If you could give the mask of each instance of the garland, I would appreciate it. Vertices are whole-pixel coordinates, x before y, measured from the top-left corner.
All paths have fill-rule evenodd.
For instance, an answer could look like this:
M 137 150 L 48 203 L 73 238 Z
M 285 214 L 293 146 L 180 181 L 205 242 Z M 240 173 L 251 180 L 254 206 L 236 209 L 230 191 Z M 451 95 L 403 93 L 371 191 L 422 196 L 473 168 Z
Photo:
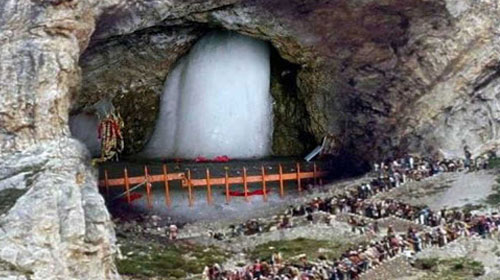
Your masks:
M 124 125 L 124 122 L 119 114 L 110 113 L 106 117 L 102 119 L 99 125 L 98 132 L 98 137 L 101 141 L 101 157 L 95 160 L 97 162 L 104 162 L 110 160 L 114 158 L 118 161 L 118 155 L 123 151 L 124 147 L 124 140 L 121 131 Z

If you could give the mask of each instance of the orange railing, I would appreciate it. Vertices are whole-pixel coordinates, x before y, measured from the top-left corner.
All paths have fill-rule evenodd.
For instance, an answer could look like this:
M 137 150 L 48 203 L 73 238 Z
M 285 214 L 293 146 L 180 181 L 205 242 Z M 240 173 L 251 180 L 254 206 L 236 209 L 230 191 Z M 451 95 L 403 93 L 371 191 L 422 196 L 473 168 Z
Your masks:
M 302 193 L 302 179 L 313 179 L 314 186 L 318 184 L 322 185 L 322 179 L 327 173 L 320 170 L 314 162 L 313 166 L 313 170 L 305 172 L 301 171 L 300 163 L 296 163 L 296 172 L 290 173 L 283 173 L 283 168 L 280 163 L 278 167 L 278 174 L 266 174 L 264 166 L 261 166 L 261 175 L 248 175 L 245 167 L 242 168 L 242 176 L 229 176 L 228 171 L 225 171 L 225 176 L 213 178 L 210 174 L 210 169 L 206 168 L 206 174 L 205 178 L 197 179 L 192 178 L 191 170 L 189 168 L 186 172 L 172 173 L 168 173 L 167 165 L 163 163 L 161 175 L 154 175 L 150 174 L 149 168 L 144 165 L 144 176 L 138 176 L 130 177 L 126 166 L 123 170 L 123 177 L 110 179 L 107 169 L 104 169 L 104 179 L 99 181 L 99 187 L 104 189 L 109 198 L 110 187 L 125 187 L 126 202 L 131 203 L 131 185 L 136 185 L 145 184 L 148 208 L 152 208 L 152 183 L 164 182 L 165 203 L 169 208 L 172 203 L 170 195 L 170 181 L 181 181 L 182 188 L 187 188 L 188 194 L 189 206 L 194 205 L 194 199 L 193 188 L 198 187 L 207 187 L 207 193 L 206 198 L 208 204 L 213 204 L 212 187 L 219 186 L 225 187 L 226 202 L 229 203 L 231 199 L 230 193 L 232 185 L 238 184 L 243 185 L 245 201 L 249 201 L 248 183 L 261 183 L 263 200 L 267 202 L 267 182 L 279 182 L 279 194 L 282 199 L 285 194 L 284 183 L 287 181 L 296 181 L 297 185 L 298 191 Z

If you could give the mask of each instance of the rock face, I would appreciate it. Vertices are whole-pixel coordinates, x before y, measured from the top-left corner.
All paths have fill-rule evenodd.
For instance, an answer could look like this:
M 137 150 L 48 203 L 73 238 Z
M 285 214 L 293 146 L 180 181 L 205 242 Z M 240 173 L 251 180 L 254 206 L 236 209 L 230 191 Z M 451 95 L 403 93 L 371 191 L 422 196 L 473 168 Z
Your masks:
M 2 158 L 1 170 L 0 195 L 15 203 L 1 209 L 0 228 L 0 279 L 118 279 L 114 265 L 114 254 L 116 253 L 114 231 L 102 198 L 96 189 L 96 174 L 90 170 L 88 153 L 83 146 L 74 140 L 65 139 L 41 144 L 17 154 Z M 6 191 L 13 187 L 18 190 L 18 194 Z
M 69 137 L 68 115 L 104 96 L 112 98 L 129 125 L 127 129 L 130 153 L 140 150 L 151 132 L 158 109 L 158 97 L 172 64 L 187 51 L 199 37 L 214 28 L 231 30 L 268 41 L 290 65 L 274 74 L 273 81 L 287 76 L 291 70 L 296 84 L 289 90 L 272 89 L 277 102 L 275 109 L 284 125 L 275 125 L 275 139 L 274 148 L 277 154 L 298 153 L 319 141 L 325 133 L 332 133 L 342 140 L 342 151 L 365 160 L 379 159 L 395 153 L 409 152 L 458 154 L 466 143 L 477 154 L 498 145 L 500 76 L 499 2 L 494 0 L 339 0 L 332 1 L 269 0 L 159 0 L 137 1 L 115 0 L 1 0 L 0 5 L 0 196 L 12 196 L 11 204 L 0 199 L 0 279 L 111 279 L 116 277 L 112 258 L 115 252 L 112 225 L 96 187 L 96 175 L 85 149 Z M 292 118 L 287 108 L 294 109 L 302 117 Z
M 273 148 L 276 155 L 299 154 L 308 149 L 326 133 L 333 133 L 343 140 L 343 150 L 366 160 L 380 158 L 388 153 L 417 152 L 428 154 L 461 155 L 464 144 L 468 145 L 478 154 L 497 145 L 498 111 L 496 95 L 498 91 L 498 1 L 452 1 L 436 0 L 423 2 L 414 0 L 352 1 L 282 1 L 247 0 L 218 3 L 190 4 L 181 9 L 169 9 L 154 1 L 147 7 L 122 6 L 106 10 L 107 16 L 98 22 L 94 42 L 81 59 L 84 81 L 80 96 L 98 96 L 99 92 L 117 98 L 124 95 L 126 100 L 142 99 L 149 104 L 133 109 L 122 110 L 146 116 L 140 120 L 130 120 L 128 127 L 151 128 L 156 115 L 155 105 L 170 64 L 183 55 L 193 42 L 210 28 L 228 29 L 270 41 L 281 57 L 290 63 L 291 67 L 273 75 L 273 82 L 289 72 L 296 71 L 296 92 L 288 88 L 286 94 L 280 93 L 279 85 L 272 88 L 275 99 L 275 136 Z M 156 28 L 157 32 L 169 35 L 172 43 L 160 53 L 151 50 L 161 50 L 154 36 L 146 35 L 148 28 Z M 125 61 L 113 57 L 123 53 L 128 45 L 132 46 L 124 53 L 141 53 L 140 59 Z M 131 136 L 135 144 L 147 141 L 148 133 L 139 131 Z M 168 62 L 157 64 L 156 56 L 169 56 Z M 141 69 L 123 77 L 121 69 Z M 154 11 L 165 11 L 163 16 L 144 12 L 148 8 Z M 106 45 L 107 58 L 97 54 Z M 79 100 L 79 105 L 88 104 L 90 99 L 84 97 Z M 298 118 L 290 117 L 292 111 L 297 111 Z M 300 99 L 299 104 L 288 102 Z M 191 33 L 186 38 L 186 27 Z
M 0 195 L 3 201 L 0 214 L 0 279 L 118 279 L 113 259 L 116 252 L 113 227 L 102 198 L 97 191 L 95 170 L 90 166 L 88 151 L 78 142 L 70 138 L 67 123 L 71 97 L 75 92 L 80 80 L 78 61 L 82 50 L 86 47 L 94 28 L 94 11 L 87 1 L 72 2 L 68 1 L 29 1 L 7 0 L 0 2 Z

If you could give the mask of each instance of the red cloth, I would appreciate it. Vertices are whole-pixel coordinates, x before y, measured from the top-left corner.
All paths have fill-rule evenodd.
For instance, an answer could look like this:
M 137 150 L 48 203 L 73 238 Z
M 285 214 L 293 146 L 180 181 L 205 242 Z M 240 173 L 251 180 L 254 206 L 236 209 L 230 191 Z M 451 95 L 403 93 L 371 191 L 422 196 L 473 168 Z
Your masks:
M 224 155 L 223 156 L 219 156 L 215 157 L 213 161 L 216 162 L 229 162 L 229 160 L 230 160 L 228 156 Z
M 195 162 L 200 163 L 205 162 L 209 162 L 210 160 L 204 157 L 199 156 L 199 158 L 198 156 L 195 160 Z
M 230 158 L 224 155 L 222 156 L 218 156 L 213 159 L 210 159 L 200 156 L 195 159 L 195 162 L 199 163 L 214 162 L 229 162 Z
M 130 201 L 132 202 L 141 198 L 142 198 L 143 195 L 138 193 L 133 192 L 131 193 L 130 194 Z M 128 200 L 127 201 L 127 196 L 123 197 L 122 200 L 123 202 L 127 202 Z

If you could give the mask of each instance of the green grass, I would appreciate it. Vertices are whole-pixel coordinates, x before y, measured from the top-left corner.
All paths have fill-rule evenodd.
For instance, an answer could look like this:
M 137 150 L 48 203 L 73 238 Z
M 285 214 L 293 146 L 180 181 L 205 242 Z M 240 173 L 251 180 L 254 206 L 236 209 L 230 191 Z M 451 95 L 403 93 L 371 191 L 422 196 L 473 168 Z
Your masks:
M 421 278 L 421 280 L 468 280 L 482 275 L 485 273 L 484 266 L 479 262 L 464 257 L 462 258 L 441 259 L 435 258 L 431 258 L 417 259 L 414 266 L 420 269 L 428 272 L 426 276 Z
M 498 157 L 493 158 L 489 159 L 489 168 L 492 169 L 500 169 L 500 158 Z
M 496 207 L 500 206 L 500 177 L 497 177 L 496 181 L 497 183 L 492 187 L 493 193 L 489 195 L 488 196 L 485 200 L 486 203 L 492 206 Z
M 332 259 L 340 257 L 342 253 L 343 253 L 353 246 L 354 244 L 346 242 L 323 240 L 317 240 L 302 238 L 291 240 L 273 241 L 259 245 L 250 252 L 250 257 L 253 259 L 258 259 L 269 261 L 274 252 L 280 252 L 283 258 L 287 260 L 301 254 L 306 254 L 309 259 L 316 259 L 321 256 L 327 257 L 328 259 Z
M 122 254 L 127 257 L 121 260 L 117 260 L 117 267 L 120 274 L 138 277 L 163 277 L 169 279 L 185 279 L 190 274 L 198 274 L 202 273 L 205 266 L 224 262 L 227 256 L 224 252 L 219 249 L 212 247 L 205 247 L 197 245 L 183 243 L 169 244 L 163 245 L 151 242 L 146 242 L 138 244 L 123 244 L 121 248 Z

